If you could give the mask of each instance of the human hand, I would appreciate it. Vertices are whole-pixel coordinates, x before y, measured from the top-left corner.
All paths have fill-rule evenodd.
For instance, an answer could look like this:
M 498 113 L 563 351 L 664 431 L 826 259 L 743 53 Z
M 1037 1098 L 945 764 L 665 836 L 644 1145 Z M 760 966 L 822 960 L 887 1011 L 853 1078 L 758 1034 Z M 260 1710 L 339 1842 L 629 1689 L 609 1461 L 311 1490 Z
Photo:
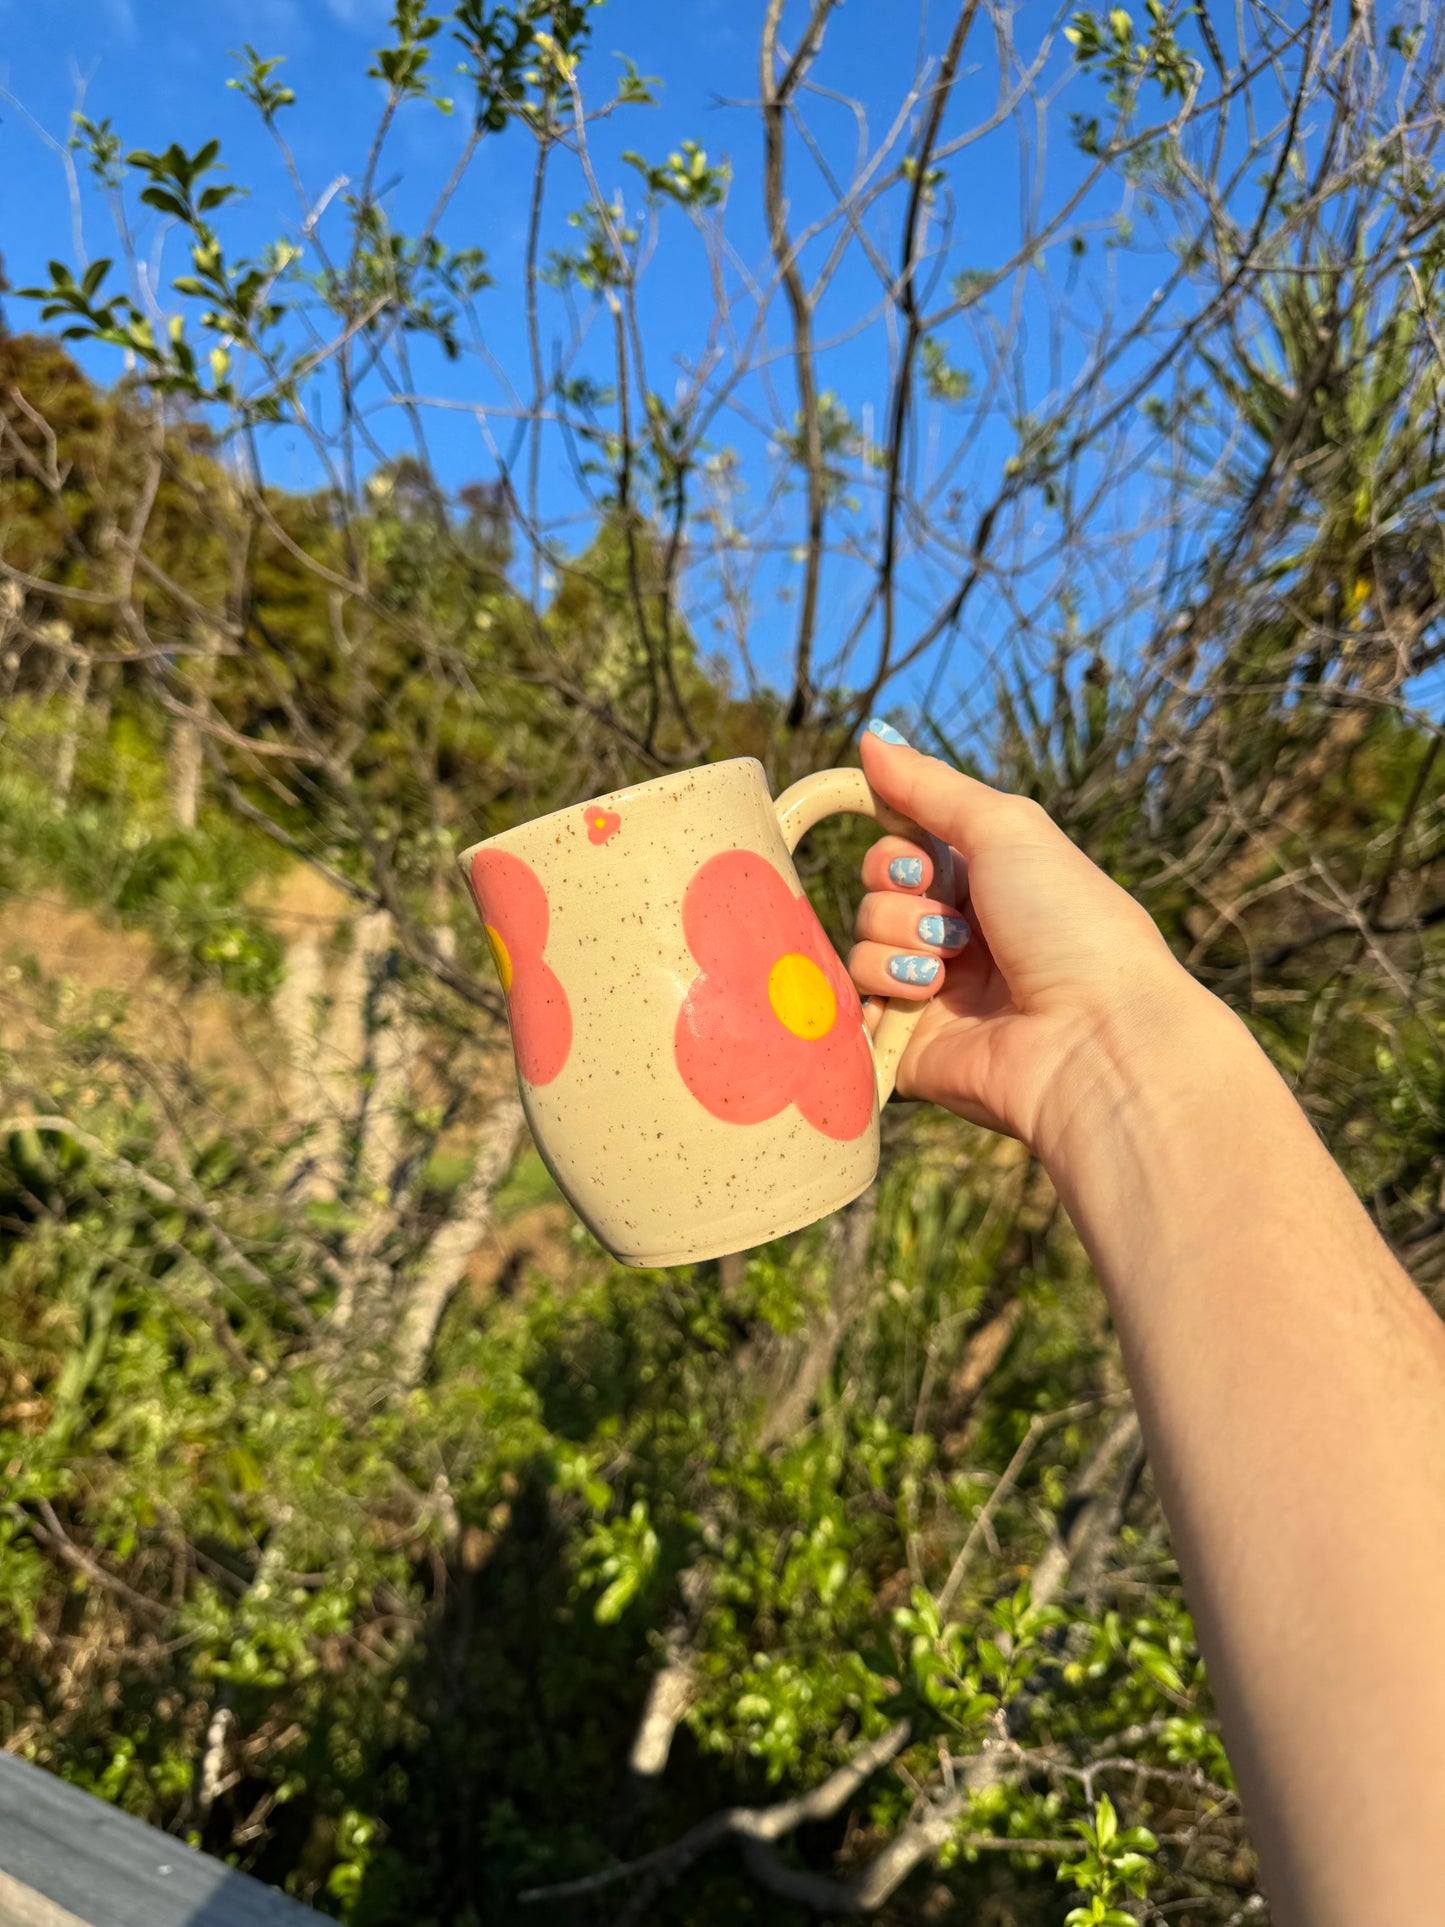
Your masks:
M 901 837 L 883 837 L 868 852 L 862 871 L 865 887 L 847 967 L 864 999 L 928 1000 L 898 1069 L 898 1095 L 935 1101 L 980 1124 L 1021 1139 L 1049 1162 L 1086 1095 L 1096 1095 L 1101 1078 L 1124 1092 L 1132 1075 L 1146 1074 L 1150 1046 L 1173 1035 L 1186 1015 L 1215 1003 L 1179 966 L 1147 912 L 1086 857 L 1035 802 L 990 788 L 870 725 L 860 748 L 865 774 L 878 796 L 953 847 L 959 903 L 950 905 L 928 894 L 934 868 L 927 853 Z M 871 1027 L 883 1013 L 878 1001 L 867 1008 Z M 939 918 L 962 920 L 967 933 L 940 924 Z

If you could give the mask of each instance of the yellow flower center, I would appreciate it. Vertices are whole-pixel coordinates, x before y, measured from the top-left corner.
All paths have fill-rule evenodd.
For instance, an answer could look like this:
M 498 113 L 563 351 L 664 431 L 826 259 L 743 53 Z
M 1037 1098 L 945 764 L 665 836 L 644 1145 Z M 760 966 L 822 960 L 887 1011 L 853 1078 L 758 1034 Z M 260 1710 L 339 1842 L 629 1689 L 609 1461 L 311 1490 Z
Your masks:
M 607 820 L 604 816 L 600 815 L 594 818 L 594 826 L 599 829 L 605 829 L 607 826 Z
M 800 953 L 787 953 L 779 958 L 770 971 L 768 982 L 769 1002 L 780 1022 L 794 1035 L 811 1040 L 825 1036 L 833 1028 L 837 1015 L 836 997 L 822 969 L 809 957 Z
M 509 951 L 500 933 L 489 924 L 484 927 L 504 993 L 509 993 L 513 983 L 513 966 Z

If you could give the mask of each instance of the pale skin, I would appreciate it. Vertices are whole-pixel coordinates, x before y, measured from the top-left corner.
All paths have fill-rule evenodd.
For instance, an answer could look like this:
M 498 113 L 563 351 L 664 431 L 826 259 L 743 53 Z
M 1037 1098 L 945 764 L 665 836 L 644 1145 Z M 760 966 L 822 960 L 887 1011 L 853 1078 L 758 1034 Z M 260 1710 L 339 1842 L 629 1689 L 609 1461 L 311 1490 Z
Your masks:
M 1445 1901 L 1445 1329 L 1386 1247 L 1279 1076 L 1237 1018 L 1185 973 L 1142 908 L 1089 861 L 1034 803 L 992 790 L 940 762 L 867 733 L 860 752 L 869 781 L 883 799 L 952 846 L 962 860 L 958 906 L 931 898 L 928 856 L 896 837 L 869 851 L 849 968 L 862 995 L 928 1001 L 898 1072 L 899 1096 L 932 1101 L 1027 1144 L 1047 1168 L 1108 1296 L 1278 1927 L 1439 1927 Z M 919 939 L 918 919 L 931 912 L 964 918 L 970 935 L 946 950 Z M 931 988 L 901 984 L 887 966 L 897 956 L 938 956 L 945 964 Z M 922 856 L 922 883 L 908 888 L 889 876 L 890 862 Z

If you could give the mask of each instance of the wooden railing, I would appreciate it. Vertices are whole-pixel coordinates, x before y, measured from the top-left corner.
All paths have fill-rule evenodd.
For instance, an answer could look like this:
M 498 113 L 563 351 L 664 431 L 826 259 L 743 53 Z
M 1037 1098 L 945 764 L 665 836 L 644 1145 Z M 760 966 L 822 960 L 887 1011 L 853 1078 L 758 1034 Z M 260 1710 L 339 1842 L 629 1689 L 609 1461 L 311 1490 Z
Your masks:
M 11 1754 L 0 1752 L 0 1927 L 306 1927 L 322 1917 L 293 1900 Z

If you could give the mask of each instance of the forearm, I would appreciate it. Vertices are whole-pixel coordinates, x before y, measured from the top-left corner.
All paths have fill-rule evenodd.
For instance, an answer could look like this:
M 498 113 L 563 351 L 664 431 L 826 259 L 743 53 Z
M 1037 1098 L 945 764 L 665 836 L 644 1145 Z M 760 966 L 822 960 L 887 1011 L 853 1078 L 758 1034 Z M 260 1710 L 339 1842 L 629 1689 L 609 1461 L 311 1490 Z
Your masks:
M 1240 1025 L 1213 1000 L 1189 986 L 1174 1006 L 1125 1024 L 1076 1075 L 1078 1097 L 1041 1150 L 1108 1295 L 1278 1918 L 1305 1927 L 1357 1927 L 1363 1908 L 1398 1927 L 1437 1920 L 1445 1843 L 1445 1668 L 1445 1331 L 1391 1257 L 1287 1090 Z

